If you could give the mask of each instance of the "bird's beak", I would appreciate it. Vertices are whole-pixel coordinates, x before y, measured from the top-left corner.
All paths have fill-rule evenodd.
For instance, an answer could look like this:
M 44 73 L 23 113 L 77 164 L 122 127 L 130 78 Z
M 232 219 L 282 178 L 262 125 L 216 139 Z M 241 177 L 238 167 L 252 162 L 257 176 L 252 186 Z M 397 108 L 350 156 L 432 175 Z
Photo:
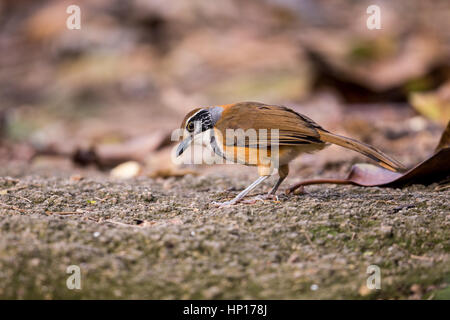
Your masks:
M 180 143 L 177 148 L 176 153 L 176 157 L 179 157 L 189 146 L 192 140 L 192 138 L 193 137 L 189 136 L 187 138 L 180 142 Z

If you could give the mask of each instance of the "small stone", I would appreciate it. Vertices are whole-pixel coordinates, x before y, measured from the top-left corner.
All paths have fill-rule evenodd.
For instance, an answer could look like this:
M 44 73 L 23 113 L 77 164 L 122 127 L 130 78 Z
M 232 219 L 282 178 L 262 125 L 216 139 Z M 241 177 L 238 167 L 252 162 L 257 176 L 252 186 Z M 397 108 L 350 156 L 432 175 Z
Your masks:
M 410 287 L 410 291 L 414 293 L 420 293 L 421 289 L 420 285 L 416 284 L 414 284 Z
M 33 267 L 37 267 L 40 263 L 40 259 L 38 258 L 34 258 L 30 260 L 30 265 Z
M 371 291 L 370 290 L 366 285 L 362 285 L 359 289 L 358 291 L 361 296 L 365 296 L 369 295 Z
M 137 176 L 141 173 L 142 169 L 140 164 L 138 162 L 134 161 L 129 161 L 121 164 L 112 169 L 110 173 L 111 177 L 119 179 L 129 179 Z
M 70 176 L 70 181 L 77 182 L 83 180 L 84 178 L 83 176 L 78 174 L 73 174 L 75 175 Z
M 391 236 L 393 234 L 393 230 L 392 226 L 383 225 L 380 227 L 380 231 L 383 235 L 387 236 Z
M 299 261 L 300 260 L 298 255 L 297 253 L 294 253 L 288 258 L 287 262 L 290 263 L 295 263 Z
M 155 201 L 156 198 L 155 197 L 151 192 L 147 192 L 149 193 L 144 194 L 144 200 L 148 202 L 152 202 Z

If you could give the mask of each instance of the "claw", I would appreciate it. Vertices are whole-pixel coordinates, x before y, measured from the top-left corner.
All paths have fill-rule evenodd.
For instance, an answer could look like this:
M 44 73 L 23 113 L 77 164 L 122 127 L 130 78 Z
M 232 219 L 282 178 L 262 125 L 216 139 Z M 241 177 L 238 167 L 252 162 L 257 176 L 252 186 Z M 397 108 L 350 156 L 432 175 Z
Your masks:
M 254 197 L 250 199 L 242 200 L 242 203 L 249 204 L 254 204 L 259 201 L 260 201 L 264 202 L 263 201 L 265 200 L 258 196 L 257 196 L 255 197 Z
M 279 202 L 279 199 L 277 195 L 275 195 L 268 193 L 270 194 L 259 195 L 249 199 L 241 200 L 236 200 L 236 198 L 228 201 L 222 202 L 218 202 L 214 201 L 211 203 L 214 207 L 223 208 L 238 204 L 238 203 L 249 204 L 254 204 L 258 201 L 262 201 L 263 202 L 267 200 L 272 200 L 275 202 Z
M 253 204 L 257 202 L 257 201 L 261 201 L 263 202 L 267 200 L 272 200 L 278 202 L 279 202 L 278 196 L 270 194 L 266 194 L 264 195 L 259 195 L 247 200 L 243 200 L 242 202 L 248 204 Z
M 218 202 L 214 201 L 213 200 L 212 205 L 219 208 L 231 207 L 230 206 L 237 204 L 237 202 L 232 200 L 229 201 L 222 202 Z

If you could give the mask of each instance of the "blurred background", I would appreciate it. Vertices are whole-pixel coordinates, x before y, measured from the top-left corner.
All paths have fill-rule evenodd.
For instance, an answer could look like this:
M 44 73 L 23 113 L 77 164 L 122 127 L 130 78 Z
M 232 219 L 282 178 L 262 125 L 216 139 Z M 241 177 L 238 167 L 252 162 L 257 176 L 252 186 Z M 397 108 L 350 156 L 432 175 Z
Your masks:
M 309 116 L 329 130 L 356 138 L 377 146 L 411 167 L 432 153 L 450 116 L 450 2 L 446 0 L 421 1 L 267 0 L 232 0 L 210 1 L 186 0 L 113 0 L 85 1 L 1 0 L 0 5 L 0 165 L 7 174 L 46 167 L 54 171 L 92 170 L 108 173 L 122 162 L 135 161 L 132 166 L 112 172 L 119 177 L 142 175 L 164 178 L 211 169 L 175 167 L 170 160 L 170 133 L 179 126 L 185 114 L 194 107 L 249 101 L 286 105 Z M 360 161 L 359 155 L 332 147 L 314 156 L 307 155 L 290 170 L 305 176 L 331 170 L 337 174 L 356 161 Z M 81 8 L 81 30 L 68 30 L 66 8 L 73 3 Z M 381 30 L 367 29 L 367 7 L 374 4 L 381 8 Z

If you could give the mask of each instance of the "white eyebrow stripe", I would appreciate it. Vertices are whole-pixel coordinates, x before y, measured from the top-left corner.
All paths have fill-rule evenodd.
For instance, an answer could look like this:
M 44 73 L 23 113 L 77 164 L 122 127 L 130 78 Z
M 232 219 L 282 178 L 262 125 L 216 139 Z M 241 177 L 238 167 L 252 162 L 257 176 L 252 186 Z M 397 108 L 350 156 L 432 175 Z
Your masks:
M 203 111 L 206 109 L 201 109 L 198 111 L 190 117 L 188 118 L 185 124 L 187 125 L 192 118 L 196 116 L 199 112 Z

